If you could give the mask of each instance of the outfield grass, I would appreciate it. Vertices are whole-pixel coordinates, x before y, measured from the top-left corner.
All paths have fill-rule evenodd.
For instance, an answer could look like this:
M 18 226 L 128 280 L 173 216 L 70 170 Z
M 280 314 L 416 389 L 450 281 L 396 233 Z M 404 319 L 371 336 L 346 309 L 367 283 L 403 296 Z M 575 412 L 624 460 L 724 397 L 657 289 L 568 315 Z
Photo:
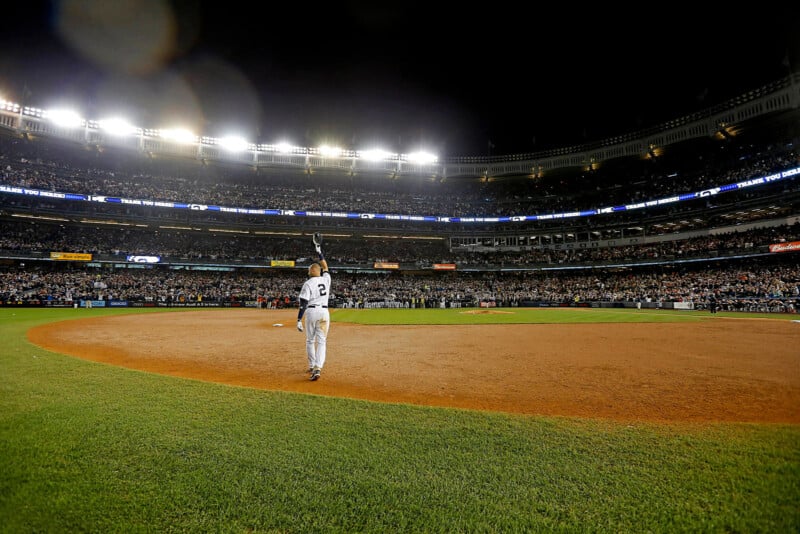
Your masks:
M 800 528 L 800 427 L 793 425 L 636 425 L 577 419 L 532 417 L 370 402 L 233 387 L 148 374 L 46 352 L 26 342 L 23 332 L 35 324 L 81 316 L 127 313 L 131 310 L 0 310 L 0 532 L 676 532 L 797 532 Z
M 673 322 L 694 322 L 719 318 L 754 318 L 780 320 L 800 319 L 797 314 L 769 314 L 726 312 L 721 312 L 714 315 L 703 311 L 612 308 L 495 308 L 489 309 L 461 308 L 445 309 L 433 308 L 426 309 L 336 309 L 331 317 L 333 321 L 367 324 L 545 324 L 568 323 L 636 323 Z

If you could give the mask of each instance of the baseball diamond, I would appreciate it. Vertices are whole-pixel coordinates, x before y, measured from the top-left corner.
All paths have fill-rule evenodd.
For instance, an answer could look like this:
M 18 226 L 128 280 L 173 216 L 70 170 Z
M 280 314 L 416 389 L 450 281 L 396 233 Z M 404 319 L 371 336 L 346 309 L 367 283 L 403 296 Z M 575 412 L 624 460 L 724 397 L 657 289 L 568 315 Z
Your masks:
M 100 362 L 163 374 L 241 386 L 388 402 L 554 416 L 568 416 L 626 421 L 800 423 L 800 376 L 796 371 L 800 325 L 789 321 L 713 317 L 691 323 L 448 325 L 368 326 L 338 322 L 330 333 L 332 348 L 324 381 L 308 382 L 295 328 L 275 328 L 273 324 L 294 324 L 295 310 L 242 310 L 172 312 L 168 321 L 160 314 L 112 316 L 47 324 L 28 331 L 29 340 L 46 349 Z M 334 321 L 339 310 L 330 310 Z

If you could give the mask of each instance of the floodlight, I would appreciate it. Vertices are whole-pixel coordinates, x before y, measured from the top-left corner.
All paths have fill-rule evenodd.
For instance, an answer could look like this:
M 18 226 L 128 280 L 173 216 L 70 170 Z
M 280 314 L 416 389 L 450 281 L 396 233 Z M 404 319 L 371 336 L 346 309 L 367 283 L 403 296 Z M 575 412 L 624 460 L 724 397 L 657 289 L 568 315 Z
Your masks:
M 287 154 L 292 152 L 294 147 L 288 143 L 284 142 L 274 145 L 276 150 L 281 153 L 287 153 Z
M 243 137 L 237 136 L 228 136 L 218 140 L 218 144 L 223 148 L 229 151 L 234 152 L 240 152 L 248 148 L 249 144 Z
M 135 134 L 136 128 L 124 119 L 118 118 L 110 118 L 97 121 L 101 129 L 114 136 L 121 136 L 130 135 Z
M 10 101 L 0 99 L 0 109 L 11 111 L 18 113 L 20 109 L 20 105 Z
M 76 128 L 82 126 L 83 120 L 77 112 L 70 110 L 46 110 L 43 117 L 49 120 L 58 126 L 66 128 Z
M 191 132 L 185 129 L 169 129 L 160 131 L 160 136 L 166 139 L 172 140 L 181 143 L 192 143 L 196 141 L 196 136 Z
M 382 160 L 389 159 L 390 153 L 380 149 L 373 149 L 375 150 L 361 151 L 358 153 L 359 157 L 371 161 L 378 161 Z
M 342 154 L 342 149 L 337 147 L 332 147 L 324 145 L 320 147 L 319 146 L 319 150 L 322 155 L 326 157 L 338 157 Z
M 434 163 L 438 160 L 437 156 L 427 152 L 420 151 L 413 153 L 407 155 L 407 160 L 412 163 L 423 164 L 429 164 Z

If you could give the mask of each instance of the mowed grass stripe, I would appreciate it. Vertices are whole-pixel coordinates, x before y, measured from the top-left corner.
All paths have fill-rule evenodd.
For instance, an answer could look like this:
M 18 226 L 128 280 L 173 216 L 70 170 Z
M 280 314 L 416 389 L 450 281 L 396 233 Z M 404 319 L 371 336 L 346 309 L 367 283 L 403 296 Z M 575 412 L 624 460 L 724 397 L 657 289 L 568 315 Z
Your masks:
M 25 340 L 24 333 L 31 325 L 74 317 L 76 310 L 1 310 L 0 327 L 0 532 L 367 532 L 797 532 L 800 527 L 800 427 L 789 425 L 636 425 L 562 418 L 546 418 L 389 404 L 239 388 L 149 374 L 63 356 L 38 349 Z M 232 350 L 248 350 L 232 340 Z

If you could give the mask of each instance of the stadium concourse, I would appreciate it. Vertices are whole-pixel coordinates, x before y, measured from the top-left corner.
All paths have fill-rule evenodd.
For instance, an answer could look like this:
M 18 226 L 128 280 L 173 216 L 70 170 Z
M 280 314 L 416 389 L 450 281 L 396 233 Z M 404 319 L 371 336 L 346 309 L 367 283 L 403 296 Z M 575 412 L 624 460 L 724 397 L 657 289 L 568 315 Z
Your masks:
M 89 146 L 56 137 L 0 127 L 0 301 L 5 305 L 181 305 L 292 306 L 308 262 L 312 232 L 325 234 L 327 260 L 338 276 L 332 306 L 396 307 L 532 306 L 565 304 L 704 308 L 715 299 L 723 310 L 795 312 L 800 283 L 800 170 L 798 110 L 784 115 L 762 117 L 721 135 L 690 140 L 635 157 L 618 158 L 591 165 L 556 169 L 534 176 L 526 173 L 499 177 L 386 176 L 380 173 L 325 172 L 213 162 L 183 157 L 159 157 L 124 148 Z M 368 216 L 324 216 L 336 213 Z

